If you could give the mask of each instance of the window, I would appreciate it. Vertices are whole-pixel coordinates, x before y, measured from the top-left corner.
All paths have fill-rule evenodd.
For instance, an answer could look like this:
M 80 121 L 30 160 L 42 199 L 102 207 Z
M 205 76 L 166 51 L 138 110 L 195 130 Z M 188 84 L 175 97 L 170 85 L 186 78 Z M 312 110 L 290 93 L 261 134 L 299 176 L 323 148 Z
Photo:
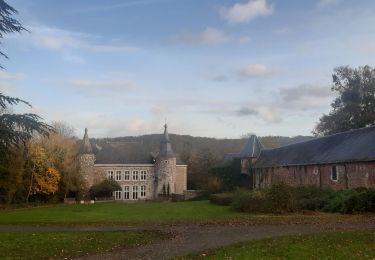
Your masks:
M 338 177 L 337 166 L 332 166 L 331 171 L 331 180 L 334 181 L 338 181 Z
M 319 173 L 319 166 L 318 168 L 317 166 L 313 168 L 313 173 L 314 175 L 318 175 Z
M 107 172 L 107 179 L 110 180 L 114 180 L 114 171 L 111 170 Z
M 121 193 L 123 192 L 119 191 L 115 191 L 114 193 L 115 197 L 115 200 L 121 200 Z
M 124 180 L 130 180 L 130 171 L 125 171 L 124 176 Z
M 130 198 L 130 187 L 128 186 L 124 186 L 124 200 L 129 200 Z
M 133 186 L 133 194 L 132 199 L 134 200 L 138 199 L 138 186 Z
M 140 197 L 142 198 L 146 197 L 146 187 L 147 186 L 143 185 L 141 186 L 140 187 Z
M 147 172 L 144 170 L 140 172 L 140 179 L 142 180 L 146 180 Z
M 138 171 L 133 171 L 133 180 L 138 180 Z
M 116 181 L 121 181 L 122 177 L 121 179 L 121 171 L 116 171 Z

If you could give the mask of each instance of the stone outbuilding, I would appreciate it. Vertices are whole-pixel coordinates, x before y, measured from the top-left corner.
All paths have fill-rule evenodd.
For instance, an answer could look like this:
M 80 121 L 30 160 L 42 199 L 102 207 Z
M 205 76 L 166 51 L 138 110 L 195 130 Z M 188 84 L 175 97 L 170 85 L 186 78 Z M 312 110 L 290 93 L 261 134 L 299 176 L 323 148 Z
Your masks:
M 239 158 L 241 162 L 241 173 L 248 175 L 251 180 L 251 188 L 263 188 L 271 186 L 272 184 L 283 183 L 293 186 L 314 186 L 322 188 L 329 188 L 334 190 L 347 189 L 359 187 L 375 187 L 375 126 L 373 126 L 340 133 L 290 145 L 274 149 L 264 149 L 257 138 L 253 135 L 248 141 L 243 150 L 247 153 L 241 152 L 237 154 L 227 155 L 225 159 L 233 160 L 233 158 Z
M 158 152 L 149 152 L 141 142 L 109 142 L 101 146 L 95 145 L 94 149 L 89 139 L 87 129 L 85 131 L 78 157 L 80 168 L 80 172 L 87 188 L 106 179 L 114 180 L 121 186 L 121 190 L 114 192 L 114 198 L 117 200 L 132 201 L 137 200 L 153 200 L 175 194 L 182 194 L 186 191 L 187 185 L 187 166 L 178 159 L 173 151 L 168 132 L 167 126 L 165 123 L 163 137 L 160 142 L 160 147 Z

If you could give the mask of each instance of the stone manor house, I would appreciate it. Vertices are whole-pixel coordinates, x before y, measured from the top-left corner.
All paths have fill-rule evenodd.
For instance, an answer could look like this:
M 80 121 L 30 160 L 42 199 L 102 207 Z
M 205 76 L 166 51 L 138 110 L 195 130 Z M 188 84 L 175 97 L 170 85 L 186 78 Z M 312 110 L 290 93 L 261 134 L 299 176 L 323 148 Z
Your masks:
M 78 157 L 80 168 L 80 172 L 88 188 L 106 179 L 115 180 L 120 184 L 121 190 L 113 192 L 115 200 L 133 201 L 142 200 L 153 200 L 173 194 L 183 194 L 187 187 L 187 165 L 183 164 L 175 155 L 172 148 L 167 128 L 167 124 L 164 125 L 164 133 L 160 142 L 160 148 L 158 152 L 147 151 L 141 143 L 135 143 L 123 142 L 115 143 L 107 142 L 104 146 L 92 145 L 88 137 L 88 133 L 86 128 Z
M 329 188 L 334 190 L 347 189 L 359 187 L 375 187 L 375 126 L 373 126 L 340 133 L 290 145 L 274 149 L 265 149 L 259 140 L 255 135 L 251 136 L 247 141 L 243 149 L 238 153 L 226 154 L 222 165 L 228 165 L 239 164 L 240 174 L 245 185 L 251 188 L 263 188 L 271 186 L 272 184 L 283 183 L 293 186 L 314 186 L 322 188 Z

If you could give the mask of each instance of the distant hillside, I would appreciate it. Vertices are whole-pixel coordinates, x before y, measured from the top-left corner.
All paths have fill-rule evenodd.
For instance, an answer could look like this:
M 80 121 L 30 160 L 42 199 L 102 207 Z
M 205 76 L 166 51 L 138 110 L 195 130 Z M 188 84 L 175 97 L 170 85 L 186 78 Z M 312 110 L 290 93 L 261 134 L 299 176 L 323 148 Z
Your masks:
M 204 151 L 209 151 L 212 156 L 219 160 L 227 153 L 232 153 L 239 152 L 242 148 L 246 140 L 247 139 L 220 139 L 204 137 L 195 137 L 188 135 L 182 135 L 170 134 L 170 138 L 172 143 L 173 148 L 176 153 L 181 155 L 187 152 L 192 153 L 198 153 Z M 159 147 L 159 143 L 162 137 L 162 134 L 153 134 L 151 135 L 146 135 L 134 137 L 130 136 L 126 137 L 108 138 L 92 139 L 93 142 L 99 145 L 109 142 L 141 142 L 151 151 L 158 151 Z M 259 138 L 265 148 L 275 148 L 299 142 L 301 142 L 313 139 L 315 137 L 309 136 L 298 136 L 294 137 L 274 136 L 259 137 Z

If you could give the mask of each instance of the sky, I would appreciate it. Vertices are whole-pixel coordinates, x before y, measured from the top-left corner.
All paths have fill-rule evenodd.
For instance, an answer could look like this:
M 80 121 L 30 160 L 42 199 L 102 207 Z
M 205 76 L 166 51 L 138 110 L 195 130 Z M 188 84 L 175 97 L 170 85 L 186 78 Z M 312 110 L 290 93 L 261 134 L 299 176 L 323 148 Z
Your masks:
M 0 72 L 0 92 L 27 100 L 33 105 L 32 109 L 20 106 L 16 110 L 36 113 L 48 121 L 63 121 L 74 127 L 78 136 L 83 135 L 86 126 L 90 137 L 110 137 L 161 133 L 166 120 L 171 133 L 220 138 L 238 138 L 245 134 L 294 136 L 299 135 L 309 135 L 323 113 L 328 113 L 335 94 L 331 90 L 333 68 L 346 65 L 353 67 L 371 65 L 375 59 L 375 1 L 371 0 L 178 0 L 68 0 L 61 1 L 40 0 L 7 0 L 9 4 L 20 11 L 16 18 L 30 31 L 6 36 L 1 47 L 10 59 L 1 59 L 0 63 L 7 69 Z

